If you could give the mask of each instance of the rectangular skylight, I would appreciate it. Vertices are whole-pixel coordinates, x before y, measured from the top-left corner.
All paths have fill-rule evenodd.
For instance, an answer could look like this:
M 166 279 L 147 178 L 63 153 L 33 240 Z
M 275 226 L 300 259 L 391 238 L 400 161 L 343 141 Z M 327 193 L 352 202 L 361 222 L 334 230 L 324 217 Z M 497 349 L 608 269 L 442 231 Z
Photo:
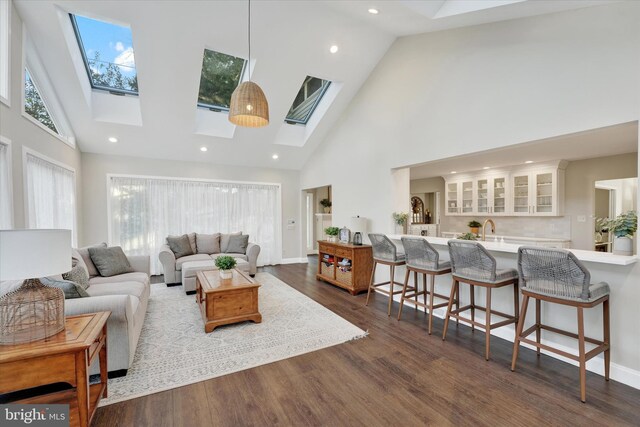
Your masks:
M 331 83 L 330 81 L 314 77 L 307 76 L 304 81 L 286 117 L 285 122 L 292 124 L 301 124 L 306 125 L 324 94 Z
M 92 87 L 120 94 L 138 94 L 138 86 L 131 32 L 130 28 L 76 15 L 70 14 L 71 20 L 85 65 L 86 70 Z
M 24 103 L 24 108 L 25 112 L 46 127 L 55 133 L 59 134 L 54 122 L 39 92 L 34 83 L 28 70 L 25 68 Z
M 198 106 L 215 110 L 223 111 L 228 111 L 230 104 L 231 95 L 240 82 L 244 73 L 247 61 L 245 59 L 206 49 L 204 51 L 201 76 L 198 99 Z

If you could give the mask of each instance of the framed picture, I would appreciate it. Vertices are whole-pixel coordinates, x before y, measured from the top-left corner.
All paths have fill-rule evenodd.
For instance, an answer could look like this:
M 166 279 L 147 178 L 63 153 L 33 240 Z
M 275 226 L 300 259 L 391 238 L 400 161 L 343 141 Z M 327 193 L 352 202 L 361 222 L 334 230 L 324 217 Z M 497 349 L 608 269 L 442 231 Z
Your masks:
M 340 229 L 339 234 L 339 239 L 340 243 L 349 243 L 350 241 L 350 234 L 351 234 L 349 229 L 345 227 L 344 227 Z

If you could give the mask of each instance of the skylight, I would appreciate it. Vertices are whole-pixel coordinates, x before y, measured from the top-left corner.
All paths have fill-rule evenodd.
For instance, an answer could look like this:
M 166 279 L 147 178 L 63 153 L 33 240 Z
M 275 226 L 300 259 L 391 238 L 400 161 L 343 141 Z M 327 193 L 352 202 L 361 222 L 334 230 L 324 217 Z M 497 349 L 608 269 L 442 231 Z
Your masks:
M 205 49 L 203 59 L 201 77 L 199 89 L 198 106 L 220 111 L 229 109 L 231 96 L 233 92 L 241 81 L 247 62 L 245 59 L 210 50 Z
M 301 124 L 306 125 L 324 94 L 331 83 L 330 81 L 325 80 L 315 77 L 307 76 L 304 81 L 286 117 L 285 122 L 292 124 Z
M 25 112 L 46 127 L 57 134 L 59 133 L 47 108 L 31 78 L 29 71 L 25 68 L 24 106 Z
M 132 42 L 132 36 L 130 28 L 92 19 L 77 15 L 70 14 L 72 23 L 91 85 L 94 89 L 106 90 L 118 94 L 138 94 L 138 86 Z

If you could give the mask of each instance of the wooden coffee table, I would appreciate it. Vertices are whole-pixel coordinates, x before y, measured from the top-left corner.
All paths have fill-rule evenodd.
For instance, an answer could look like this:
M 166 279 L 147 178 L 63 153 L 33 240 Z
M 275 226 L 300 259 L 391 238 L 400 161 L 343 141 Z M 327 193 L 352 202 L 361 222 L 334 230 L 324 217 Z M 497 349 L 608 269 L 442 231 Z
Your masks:
M 206 333 L 213 331 L 217 326 L 247 321 L 258 323 L 262 322 L 262 317 L 258 310 L 258 289 L 261 285 L 244 273 L 236 269 L 232 269 L 233 277 L 229 279 L 221 279 L 218 270 L 197 272 L 196 281 L 196 301 L 199 305 L 205 328 Z

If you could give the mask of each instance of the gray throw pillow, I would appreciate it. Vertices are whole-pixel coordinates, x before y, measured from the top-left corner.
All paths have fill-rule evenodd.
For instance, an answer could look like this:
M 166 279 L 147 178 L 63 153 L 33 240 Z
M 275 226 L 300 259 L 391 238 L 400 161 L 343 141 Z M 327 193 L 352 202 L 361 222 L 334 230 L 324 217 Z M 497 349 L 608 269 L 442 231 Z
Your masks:
M 92 260 L 101 276 L 106 277 L 132 272 L 133 270 L 128 260 L 121 247 L 115 246 L 116 247 L 100 248 L 89 248 L 89 252 Z
M 248 246 L 249 235 L 242 235 L 236 236 L 234 235 L 229 237 L 229 243 L 227 248 L 226 253 L 232 253 L 245 254 Z
M 94 247 L 99 247 L 106 248 L 107 244 L 103 242 L 99 244 L 87 247 L 79 248 L 78 247 L 77 251 L 81 256 L 86 266 L 89 277 L 97 276 L 99 273 L 90 256 L 89 252 L 89 248 Z
M 58 280 L 49 277 L 45 277 L 40 279 L 40 280 L 44 285 L 61 289 L 64 293 L 65 299 L 69 299 L 87 297 L 91 296 L 79 284 L 69 280 Z
M 226 253 L 230 252 L 228 250 L 229 240 L 231 236 L 238 236 L 243 235 L 241 231 L 238 232 L 226 234 L 221 234 L 221 241 L 220 245 L 222 253 Z
M 194 252 L 190 243 L 188 235 L 185 234 L 181 236 L 167 236 L 167 242 L 170 248 L 174 254 L 176 258 L 180 258 L 186 256 L 194 254 Z
M 72 259 L 72 269 L 68 272 L 62 274 L 62 279 L 66 281 L 70 281 L 78 284 L 84 291 L 90 286 L 89 281 L 89 277 L 82 263 L 82 264 L 76 260 Z M 55 280 L 53 277 L 49 279 Z
M 197 254 L 211 254 L 220 253 L 220 233 L 208 234 L 204 234 L 196 233 Z

